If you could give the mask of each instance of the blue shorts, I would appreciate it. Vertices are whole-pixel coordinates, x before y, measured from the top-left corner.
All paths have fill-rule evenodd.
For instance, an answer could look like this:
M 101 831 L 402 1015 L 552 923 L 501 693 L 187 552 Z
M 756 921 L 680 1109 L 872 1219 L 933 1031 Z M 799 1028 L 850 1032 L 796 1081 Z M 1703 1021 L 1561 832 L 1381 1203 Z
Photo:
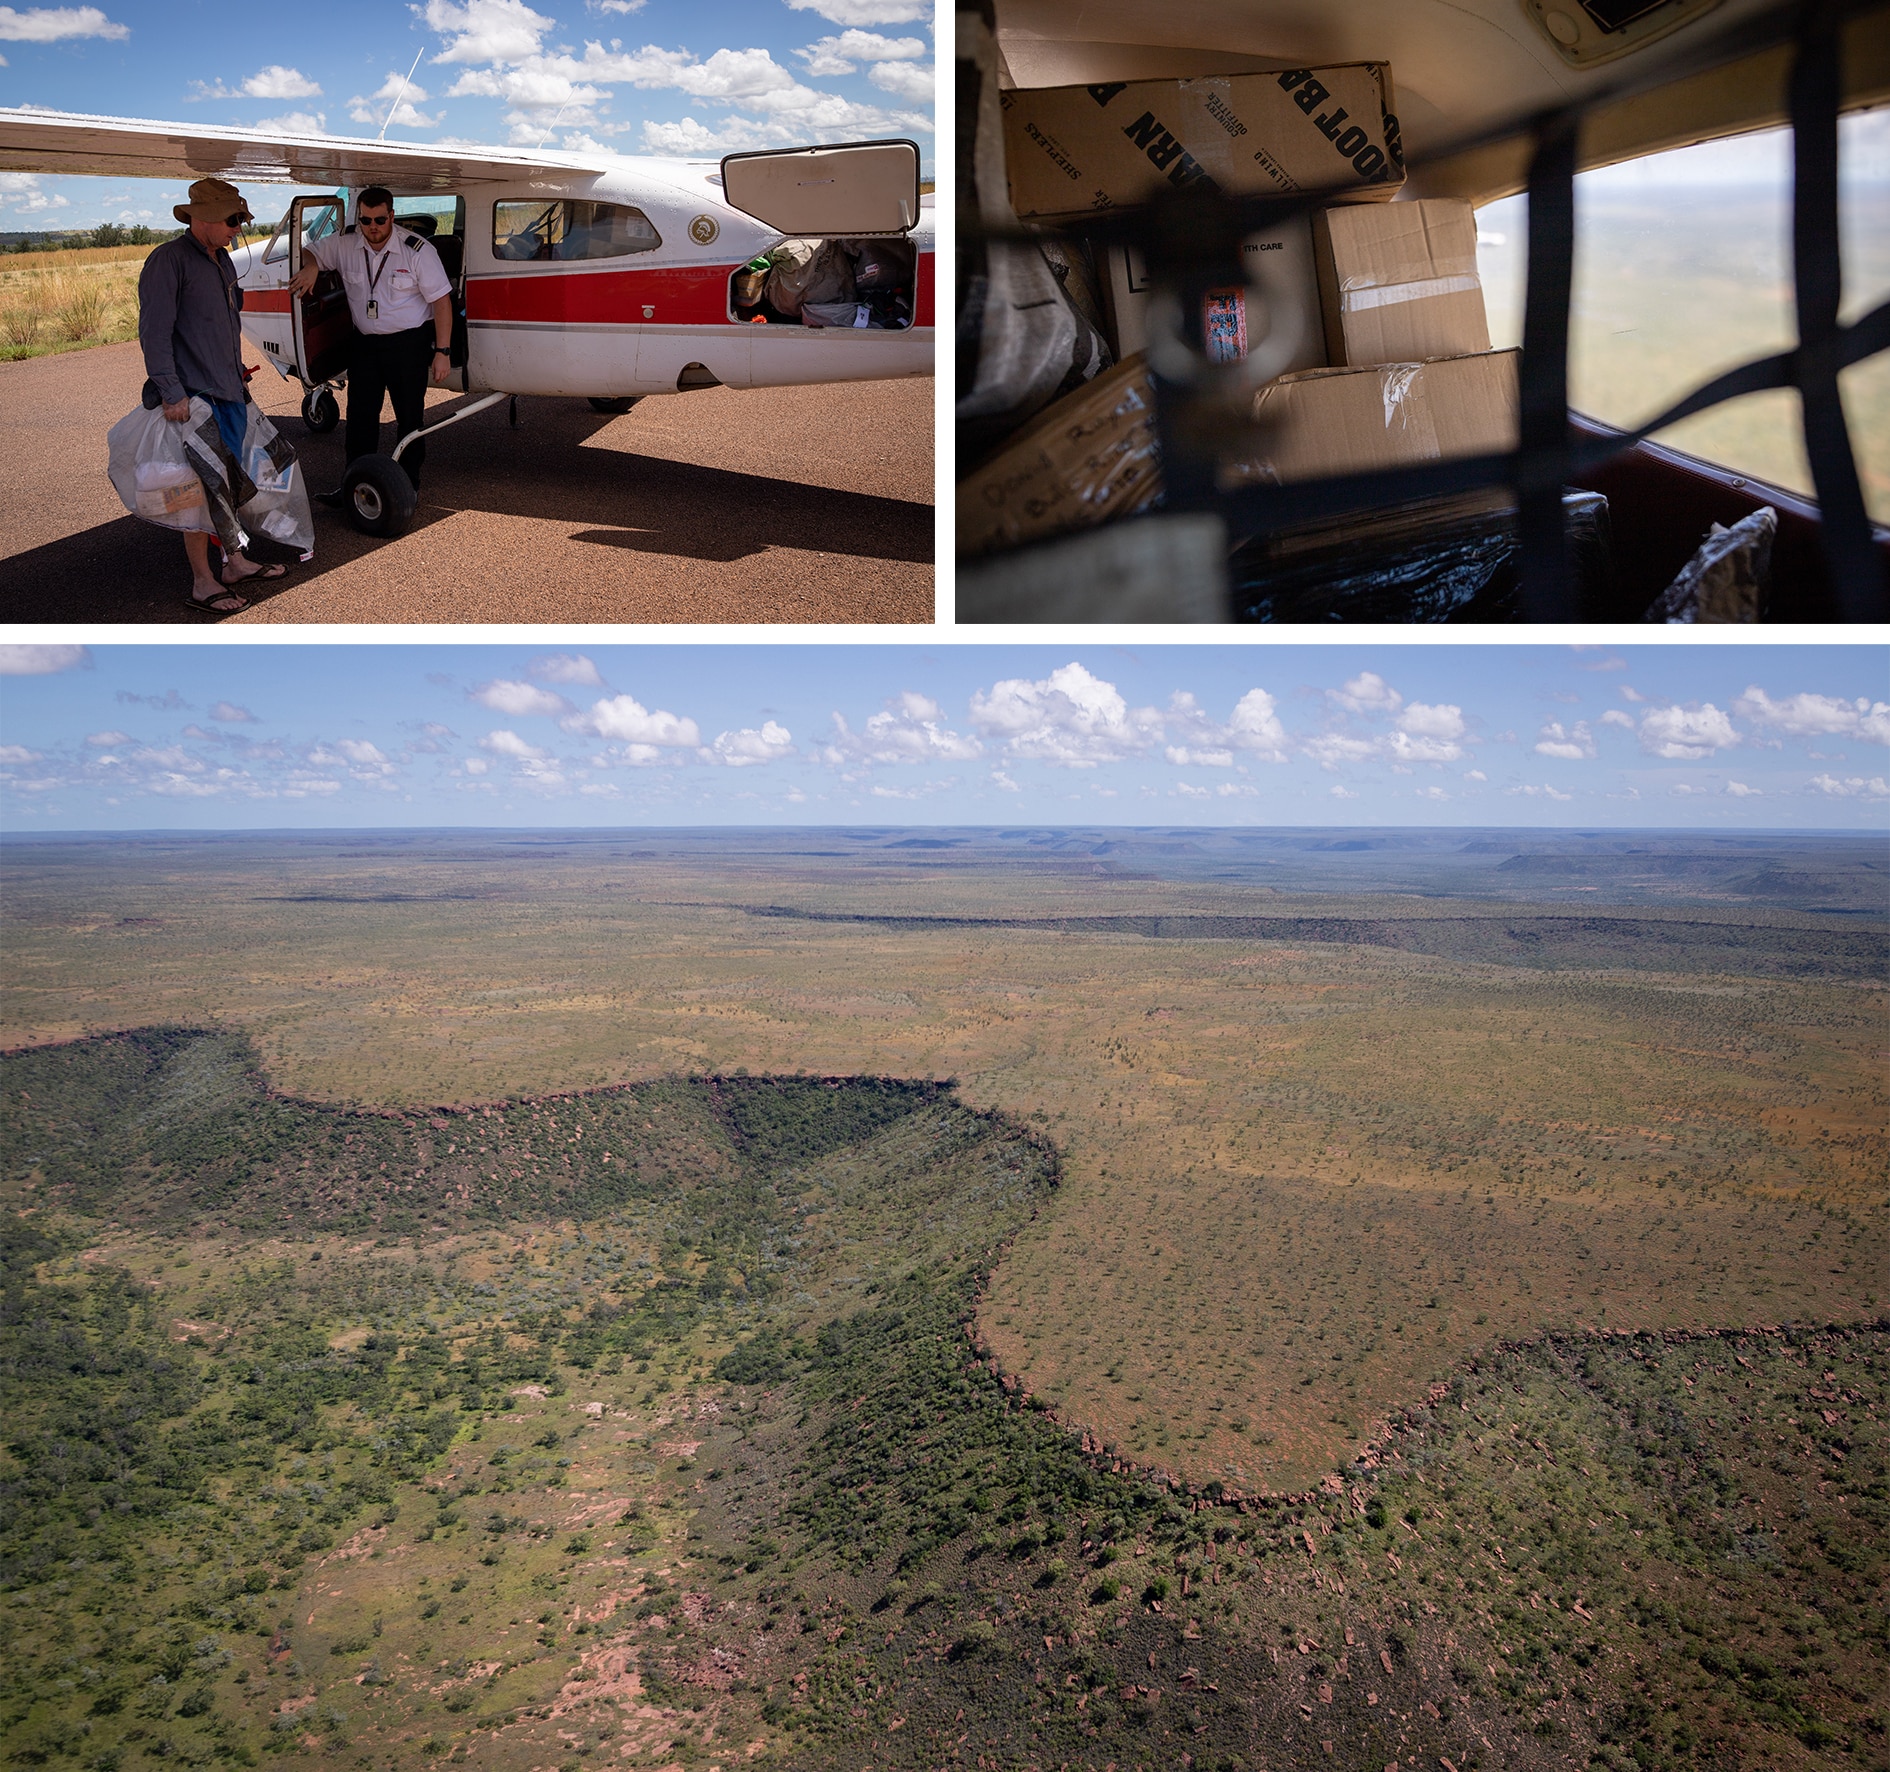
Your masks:
M 246 402 L 219 400 L 203 395 L 213 412 L 220 437 L 234 460 L 241 465 L 247 428 Z

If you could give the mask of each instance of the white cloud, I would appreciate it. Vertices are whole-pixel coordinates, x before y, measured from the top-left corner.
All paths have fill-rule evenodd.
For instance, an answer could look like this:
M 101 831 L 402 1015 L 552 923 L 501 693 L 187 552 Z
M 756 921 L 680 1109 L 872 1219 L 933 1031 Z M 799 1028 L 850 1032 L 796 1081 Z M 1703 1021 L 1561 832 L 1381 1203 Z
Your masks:
M 1021 785 L 1002 769 L 993 769 L 990 779 L 993 785 L 1002 791 L 1014 793 L 1022 792 Z
M 1652 755 L 1671 760 L 1699 760 L 1740 741 L 1726 714 L 1709 702 L 1693 708 L 1673 706 L 1653 710 L 1642 719 L 1639 732 L 1642 749 Z
M 486 760 L 481 758 L 469 758 L 464 761 L 463 768 L 467 774 L 475 777 L 484 775 L 490 767 Z
M 38 175 L 28 173 L 0 172 L 0 208 L 31 214 L 70 206 L 66 196 L 46 192 L 39 186 Z M 0 58 L 0 65 L 4 65 L 4 58 Z
M 1211 799 L 1213 795 L 1210 789 L 1185 782 L 1177 782 L 1174 792 L 1181 796 L 1193 799 Z
M 1339 690 L 1329 690 L 1325 693 L 1332 700 L 1353 713 L 1393 713 L 1402 706 L 1402 696 L 1375 672 L 1365 671 L 1344 684 Z
M 594 662 L 585 655 L 552 654 L 535 659 L 527 668 L 527 675 L 539 681 L 581 686 L 604 687 L 603 680 Z
M 910 37 L 890 38 L 871 32 L 854 29 L 817 40 L 814 44 L 793 52 L 807 63 L 808 72 L 815 76 L 838 76 L 853 73 L 859 60 L 874 63 L 924 59 L 929 47 L 922 39 Z
M 512 717 L 539 716 L 568 716 L 575 711 L 566 698 L 528 683 L 499 679 L 479 686 L 468 693 L 470 699 L 490 709 Z
M 1439 763 L 1460 760 L 1466 753 L 1458 741 L 1465 735 L 1466 727 L 1460 706 L 1452 704 L 1423 704 L 1414 702 L 1403 708 L 1395 722 L 1397 729 L 1386 740 L 1386 753 L 1401 762 L 1410 763 L 1422 762 Z M 1388 691 L 1395 700 L 1397 692 Z
M 1579 760 L 1595 757 L 1596 749 L 1591 730 L 1586 722 L 1577 722 L 1572 729 L 1565 729 L 1560 722 L 1550 722 L 1542 728 L 1540 739 L 1534 748 L 1538 754 L 1566 760 Z
M 1381 749 L 1381 740 L 1375 737 L 1359 737 L 1343 733 L 1321 733 L 1304 741 L 1303 750 L 1322 768 L 1330 770 L 1344 763 L 1357 763 L 1367 761 L 1377 756 Z
M 1729 795 L 1735 797 L 1759 797 L 1762 791 L 1735 780 L 1729 780 L 1726 784 L 1724 791 Z
M 1883 776 L 1868 778 L 1854 777 L 1841 780 L 1826 773 L 1812 778 L 1809 784 L 1814 790 L 1831 797 L 1854 797 L 1870 799 L 1890 798 L 1890 785 Z
M 706 61 L 676 70 L 672 84 L 691 96 L 721 99 L 753 98 L 791 90 L 797 85 L 794 75 L 775 62 L 768 50 L 757 48 L 734 50 L 725 48 L 715 51 Z
M 1350 800 L 1358 797 L 1356 792 L 1342 785 L 1336 785 L 1328 790 L 1331 797 L 1343 800 Z
M 1190 692 L 1175 692 L 1163 717 L 1163 733 L 1180 741 L 1165 748 L 1166 760 L 1179 766 L 1231 767 L 1239 755 L 1272 762 L 1286 762 L 1288 737 L 1278 716 L 1274 697 L 1257 687 L 1246 692 L 1235 706 L 1227 726 L 1220 726 L 1209 717 Z
M 522 761 L 544 761 L 552 754 L 533 745 L 508 729 L 495 729 L 478 741 L 481 747 L 498 755 Z
M 983 754 L 983 745 L 974 737 L 962 735 L 949 726 L 939 705 L 921 692 L 905 691 L 887 701 L 883 710 L 869 717 L 859 733 L 853 732 L 842 714 L 834 712 L 835 736 L 821 749 L 822 760 L 832 765 L 925 763 L 970 760 Z
M 1890 744 L 1890 703 L 1873 702 L 1861 697 L 1850 701 L 1805 691 L 1775 702 L 1757 686 L 1748 688 L 1733 704 L 1733 710 L 1756 724 L 1788 737 L 1846 736 L 1862 738 L 1870 742 Z
M 40 675 L 55 674 L 90 665 L 89 651 L 85 646 L 70 644 L 10 644 L 0 644 L 0 675 Z
M 842 26 L 861 27 L 915 23 L 931 23 L 932 7 L 928 0 L 787 0 L 788 6 L 798 11 L 811 11 Z
M 1417 797 L 1435 801 L 1447 801 L 1450 797 L 1449 793 L 1439 786 L 1434 785 L 1418 788 L 1415 792 Z
M 0 41 L 45 43 L 78 38 L 126 39 L 131 34 L 128 27 L 112 21 L 97 7 L 32 8 L 19 12 L 10 6 L 0 6 Z
M 620 741 L 632 747 L 696 749 L 702 744 L 695 720 L 664 711 L 647 709 L 631 695 L 623 694 L 595 702 L 587 714 L 575 714 L 562 722 L 566 730 Z M 654 760 L 634 756 L 633 761 Z
M 1223 798 L 1242 797 L 1258 797 L 1259 789 L 1252 784 L 1235 782 L 1221 782 L 1215 791 L 1218 796 Z
M 1644 702 L 1645 698 L 1641 693 L 1629 685 L 1624 684 L 1619 686 L 1618 692 L 1623 699 L 1632 703 L 1639 703 Z
M 1000 680 L 988 691 L 974 691 L 970 705 L 973 725 L 1001 744 L 1006 756 L 1035 759 L 1078 769 L 1118 761 L 1145 751 L 1163 733 L 1160 715 L 1152 708 L 1130 710 L 1115 687 L 1072 661 L 1038 682 L 1020 678 Z
M 133 743 L 129 735 L 115 729 L 109 729 L 87 735 L 84 741 L 86 745 L 101 748 L 108 748 Z
M 936 70 L 932 63 L 920 65 L 899 61 L 889 61 L 873 65 L 868 76 L 870 84 L 910 103 L 930 105 L 936 97 Z
M 247 709 L 239 705 L 226 701 L 215 702 L 209 712 L 212 719 L 227 724 L 257 723 L 257 717 Z
M 791 732 L 772 720 L 766 720 L 762 728 L 726 731 L 718 735 L 708 756 L 734 768 L 770 763 L 791 755 L 793 751 Z
M 320 85 L 302 75 L 297 69 L 271 63 L 232 88 L 219 80 L 211 83 L 193 81 L 194 94 L 191 102 L 208 99 L 259 98 L 274 100 L 291 100 L 319 96 L 323 93 Z
M 1623 728 L 1631 731 L 1634 727 L 1634 721 L 1631 715 L 1621 710 L 1610 708 L 1600 716 L 1601 724 Z
M 1481 783 L 1488 780 L 1486 773 L 1479 769 L 1473 769 L 1464 773 L 1464 779 Z
M 0 764 L 17 765 L 37 760 L 41 754 L 17 744 L 0 744 Z
M 385 120 L 385 127 L 429 128 L 437 124 L 443 114 L 428 116 L 416 107 L 429 96 L 426 90 L 397 71 L 390 71 L 380 87 L 372 94 L 355 96 L 347 100 L 352 121 L 380 130 Z
M 469 0 L 462 6 L 447 0 L 427 0 L 421 15 L 429 27 L 453 40 L 433 61 L 440 63 L 521 62 L 538 53 L 543 34 L 553 28 L 556 21 L 532 10 L 520 0 Z
M 1567 802 L 1574 798 L 1571 794 L 1560 791 L 1548 784 L 1538 785 L 1521 785 L 1504 790 L 1507 795 L 1536 798 L 1547 798 L 1554 801 Z
M 647 0 L 587 0 L 587 4 L 594 6 L 595 10 L 606 13 L 626 15 L 640 11 L 647 4 Z
M 327 134 L 324 112 L 293 111 L 289 113 L 258 120 L 253 127 L 267 133 L 295 136 L 319 136 Z

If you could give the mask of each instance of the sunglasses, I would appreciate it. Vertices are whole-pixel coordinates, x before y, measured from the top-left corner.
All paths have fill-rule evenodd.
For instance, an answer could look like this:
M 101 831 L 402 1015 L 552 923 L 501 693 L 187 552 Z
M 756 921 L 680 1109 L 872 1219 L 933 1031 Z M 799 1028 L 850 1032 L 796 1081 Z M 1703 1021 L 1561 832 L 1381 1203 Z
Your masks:
M 239 228 L 249 218 L 241 213 L 237 213 L 227 217 L 224 225 L 231 228 Z
M 357 225 L 363 227 L 376 227 L 391 226 L 392 218 L 391 214 L 383 215 L 365 215 L 357 214 Z

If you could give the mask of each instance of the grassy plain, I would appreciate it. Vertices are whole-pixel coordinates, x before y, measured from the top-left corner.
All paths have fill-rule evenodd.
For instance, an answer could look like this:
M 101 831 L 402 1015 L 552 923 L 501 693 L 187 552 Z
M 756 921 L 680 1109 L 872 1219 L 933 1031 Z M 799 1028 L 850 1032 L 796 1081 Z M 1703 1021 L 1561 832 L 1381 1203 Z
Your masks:
M 1051 841 L 928 848 L 878 832 L 711 844 L 630 836 L 354 837 L 15 848 L 5 1020 L 15 1039 L 62 1040 L 91 1029 L 213 1020 L 250 1036 L 279 1086 L 316 1099 L 394 1104 L 482 1100 L 694 1071 L 955 1077 L 967 1104 L 1025 1117 L 1060 1146 L 1066 1175 L 1054 1207 L 1023 1230 L 980 1307 L 980 1327 L 1004 1363 L 1073 1428 L 1178 1476 L 1280 1494 L 1311 1485 L 1429 1382 L 1502 1341 L 1581 1324 L 1654 1328 L 1869 1319 L 1883 1310 L 1887 1221 L 1881 918 L 1765 905 L 1718 875 L 1665 887 L 1667 902 L 1533 918 L 1520 900 L 1327 892 L 1311 898 L 1241 879 L 1173 878 Z M 1352 940 L 1187 939 L 1044 926 L 1044 918 L 1353 917 Z M 1427 953 L 1365 940 L 1373 925 L 1438 931 Z M 754 914 L 781 906 L 892 922 L 832 922 Z M 1738 861 L 1749 882 L 1791 869 L 1756 852 Z M 1661 932 L 1651 950 L 1613 928 Z M 1812 905 L 1839 888 L 1814 877 Z
M 1715 1335 L 1563 1335 L 1492 1353 L 1427 1386 L 1348 1467 L 1303 1496 L 1262 1501 L 1157 1482 L 1055 1424 L 985 1352 L 974 1308 L 1009 1237 L 1058 1208 L 1060 1163 L 1045 1141 L 923 1089 L 728 1078 L 390 1114 L 285 1098 L 237 1036 L 166 1030 L 29 1050 L 0 1061 L 0 1144 L 11 1204 L 0 1239 L 0 1731 L 21 1766 L 243 1765 L 306 1754 L 397 1772 L 437 1763 L 580 1772 L 585 1764 L 1272 1769 L 1342 1766 L 1793 1768 L 1882 1758 L 1886 1659 L 1879 1607 L 1890 1490 L 1882 1427 L 1890 1343 L 1883 1327 Z M 465 1207 L 465 1175 L 496 1183 Z

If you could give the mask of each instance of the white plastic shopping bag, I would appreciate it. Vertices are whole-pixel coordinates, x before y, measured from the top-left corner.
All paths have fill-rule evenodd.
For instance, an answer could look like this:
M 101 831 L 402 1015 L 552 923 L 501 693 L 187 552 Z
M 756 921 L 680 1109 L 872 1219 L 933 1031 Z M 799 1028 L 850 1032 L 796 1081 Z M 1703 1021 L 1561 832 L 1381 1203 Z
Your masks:
M 253 402 L 246 406 L 247 426 L 240 462 L 230 458 L 208 401 L 192 395 L 188 420 L 174 424 L 157 408 L 135 407 L 108 434 L 108 475 L 128 511 L 165 527 L 216 534 L 228 554 L 246 550 L 252 530 L 311 557 L 313 543 L 312 511 L 294 449 Z

